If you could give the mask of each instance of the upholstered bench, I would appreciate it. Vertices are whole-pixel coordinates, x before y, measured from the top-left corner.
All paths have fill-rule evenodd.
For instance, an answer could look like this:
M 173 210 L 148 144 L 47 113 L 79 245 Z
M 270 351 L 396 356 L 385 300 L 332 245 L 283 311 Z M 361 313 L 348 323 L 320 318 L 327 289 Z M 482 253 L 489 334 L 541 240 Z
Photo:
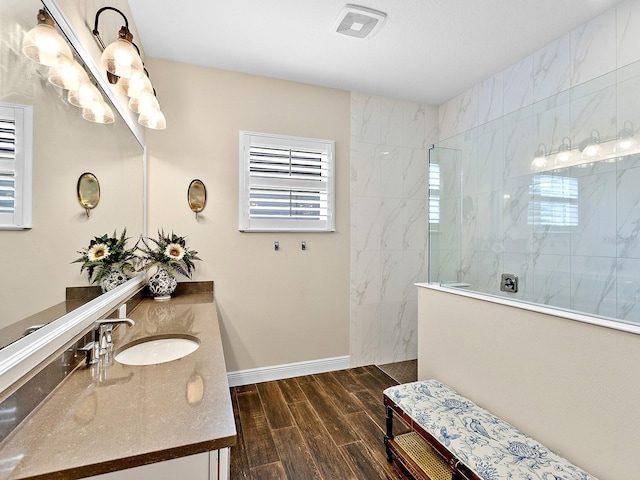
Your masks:
M 427 380 L 395 386 L 386 389 L 383 396 L 387 414 L 387 433 L 384 439 L 389 462 L 395 458 L 417 480 L 465 479 L 474 480 L 596 480 L 593 476 L 578 468 L 512 426 L 436 380 Z M 394 414 L 401 418 L 409 428 L 409 432 L 394 436 L 393 423 Z

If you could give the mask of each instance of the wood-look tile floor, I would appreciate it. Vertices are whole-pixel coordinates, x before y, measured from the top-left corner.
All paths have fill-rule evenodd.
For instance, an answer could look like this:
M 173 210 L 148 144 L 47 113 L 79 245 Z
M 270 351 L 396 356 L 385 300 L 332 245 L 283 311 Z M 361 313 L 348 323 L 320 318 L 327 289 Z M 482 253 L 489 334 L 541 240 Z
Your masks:
M 276 479 L 299 480 L 313 479 L 330 480 L 349 480 L 404 479 L 408 478 L 397 465 L 387 463 L 383 441 L 385 422 L 385 413 L 382 398 L 382 390 L 398 383 L 374 365 L 232 388 L 231 392 L 238 435 L 237 445 L 231 449 L 231 480 L 245 479 L 264 480 Z

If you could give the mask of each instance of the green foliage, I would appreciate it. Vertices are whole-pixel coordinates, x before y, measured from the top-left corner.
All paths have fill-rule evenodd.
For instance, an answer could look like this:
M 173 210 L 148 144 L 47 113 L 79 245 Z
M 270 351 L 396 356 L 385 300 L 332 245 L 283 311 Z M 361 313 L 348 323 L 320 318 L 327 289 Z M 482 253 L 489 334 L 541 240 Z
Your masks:
M 185 238 L 177 235 L 173 232 L 169 235 L 165 234 L 163 229 L 158 231 L 158 238 L 142 238 L 142 246 L 138 247 L 139 251 L 141 252 L 140 259 L 142 265 L 141 270 L 147 270 L 154 266 L 160 266 L 166 269 L 174 277 L 176 272 L 189 278 L 195 270 L 195 265 L 192 261 L 201 260 L 197 255 L 197 251 L 189 249 L 186 245 Z
M 106 234 L 94 237 L 87 248 L 80 251 L 81 257 L 71 263 L 81 263 L 81 272 L 87 271 L 88 278 L 90 283 L 99 283 L 101 279 L 113 269 L 117 270 L 124 274 L 135 272 L 135 267 L 136 259 L 135 252 L 137 245 L 130 249 L 126 249 L 127 236 L 126 238 L 126 227 L 119 238 L 115 230 L 111 237 Z

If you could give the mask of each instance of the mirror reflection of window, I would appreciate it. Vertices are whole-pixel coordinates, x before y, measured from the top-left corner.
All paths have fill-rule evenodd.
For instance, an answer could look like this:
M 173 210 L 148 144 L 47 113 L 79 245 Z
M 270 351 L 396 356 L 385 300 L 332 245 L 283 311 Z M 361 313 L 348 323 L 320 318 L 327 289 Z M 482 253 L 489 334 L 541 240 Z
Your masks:
M 530 198 L 528 209 L 528 224 L 556 227 L 577 227 L 579 222 L 578 211 L 578 179 L 574 177 L 569 177 L 545 174 L 533 175 L 529 188 Z
M 429 211 L 428 216 L 430 224 L 440 224 L 440 165 L 435 163 L 430 163 L 428 167 L 428 203 Z

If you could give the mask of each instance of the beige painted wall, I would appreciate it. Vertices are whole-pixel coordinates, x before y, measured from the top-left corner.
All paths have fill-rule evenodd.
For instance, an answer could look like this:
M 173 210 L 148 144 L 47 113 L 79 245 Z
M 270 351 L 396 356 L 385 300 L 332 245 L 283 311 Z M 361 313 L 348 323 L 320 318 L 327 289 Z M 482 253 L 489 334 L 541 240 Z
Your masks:
M 640 351 L 637 335 L 419 287 L 419 379 L 436 378 L 519 428 L 551 449 L 602 479 L 631 480 L 638 478 L 640 459 L 637 453 L 640 424 L 638 409 L 640 394 Z
M 147 131 L 149 159 L 149 233 L 161 228 L 188 236 L 188 245 L 200 252 L 203 261 L 198 263 L 194 280 L 214 280 L 216 297 L 222 319 L 221 326 L 228 372 L 233 371 L 349 355 L 349 212 L 350 98 L 349 92 L 154 59 L 146 62 L 168 123 L 166 131 Z M 336 232 L 307 234 L 293 233 L 242 233 L 238 231 L 238 133 L 245 130 L 336 140 Z M 207 187 L 208 203 L 198 222 L 188 207 L 186 197 L 188 183 L 199 177 Z M 307 251 L 301 252 L 301 240 L 307 241 Z M 275 253 L 273 243 L 280 242 L 280 251 Z

